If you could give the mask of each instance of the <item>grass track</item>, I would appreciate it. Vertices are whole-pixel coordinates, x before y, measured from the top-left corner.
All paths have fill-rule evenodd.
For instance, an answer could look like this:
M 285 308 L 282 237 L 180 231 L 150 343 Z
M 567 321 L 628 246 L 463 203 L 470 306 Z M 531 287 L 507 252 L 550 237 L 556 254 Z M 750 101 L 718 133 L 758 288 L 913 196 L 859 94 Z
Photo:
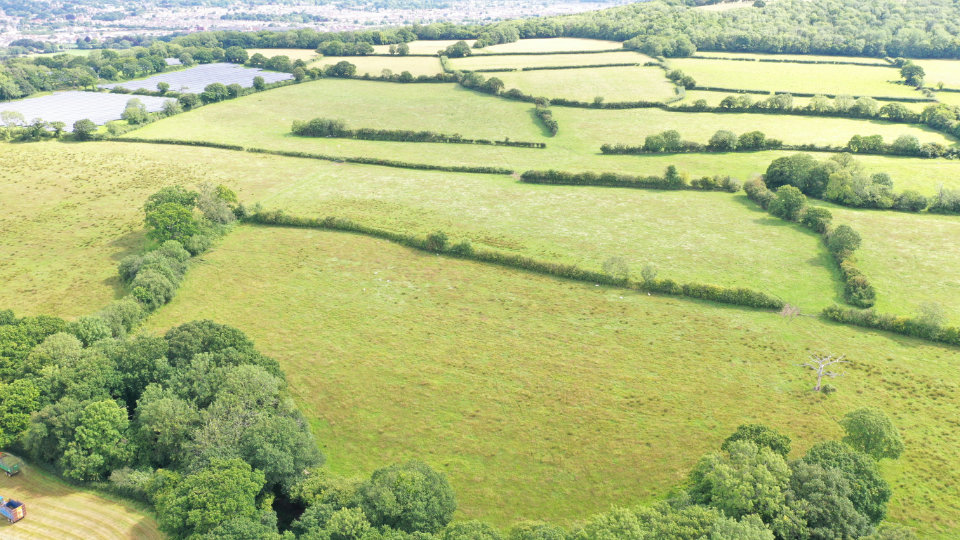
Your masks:
M 155 519 L 141 508 L 132 503 L 111 498 L 70 486 L 47 472 L 27 465 L 21 474 L 14 477 L 0 476 L 0 494 L 24 502 L 28 512 L 24 519 L 12 525 L 0 519 L 0 538 L 7 540 L 43 540 L 55 538 L 59 540 L 158 540 L 166 537 L 158 531 Z
M 951 458 L 959 441 L 956 419 L 960 409 L 960 377 L 953 368 L 959 352 L 912 340 L 833 325 L 803 317 L 790 321 L 771 314 L 606 289 L 430 255 L 360 236 L 309 230 L 240 227 L 190 272 L 178 296 L 147 323 L 155 332 L 195 318 L 211 318 L 243 329 L 284 366 L 297 399 L 314 426 L 332 467 L 341 473 L 365 474 L 387 462 L 420 456 L 450 475 L 460 503 L 459 518 L 483 518 L 502 526 L 520 517 L 568 521 L 600 510 L 661 495 L 679 483 L 699 455 L 712 449 L 741 422 L 756 421 L 779 427 L 792 435 L 797 456 L 816 440 L 839 436 L 838 417 L 857 406 L 878 405 L 890 412 L 905 435 L 907 450 L 899 463 L 883 466 L 895 490 L 890 516 L 922 526 L 923 538 L 953 538 L 960 526 L 960 475 Z M 853 361 L 845 377 L 834 381 L 840 392 L 825 400 L 809 393 L 810 375 L 795 365 L 810 351 L 846 352 Z

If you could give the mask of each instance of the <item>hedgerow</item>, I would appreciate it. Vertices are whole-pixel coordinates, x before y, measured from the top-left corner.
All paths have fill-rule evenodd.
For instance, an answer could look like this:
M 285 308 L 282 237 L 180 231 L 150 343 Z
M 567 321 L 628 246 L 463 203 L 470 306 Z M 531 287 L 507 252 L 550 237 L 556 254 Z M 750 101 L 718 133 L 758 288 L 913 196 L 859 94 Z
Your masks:
M 265 154 L 329 161 L 344 163 L 352 163 L 421 170 L 429 170 L 453 172 L 492 174 L 514 174 L 513 170 L 504 168 L 494 167 L 464 166 L 451 166 L 424 164 L 405 162 L 375 158 L 333 156 L 313 153 L 294 151 L 273 150 L 260 148 L 246 148 L 246 152 Z
M 309 121 L 294 121 L 291 129 L 292 133 L 299 136 L 311 137 L 347 138 L 364 140 L 406 142 L 467 144 L 490 145 L 541 149 L 546 147 L 546 143 L 518 141 L 513 141 L 508 138 L 501 140 L 473 139 L 464 138 L 458 134 L 448 135 L 430 131 L 392 130 L 366 128 L 348 129 L 342 121 L 320 118 L 316 118 Z
M 676 167 L 671 165 L 667 167 L 663 176 L 635 176 L 612 173 L 595 173 L 591 172 L 573 173 L 553 170 L 541 171 L 525 171 L 520 178 L 521 182 L 538 184 L 619 187 L 647 189 L 717 191 L 737 192 L 740 188 L 739 182 L 727 176 L 702 177 L 689 182 L 685 174 L 679 173 Z
M 952 345 L 960 345 L 960 327 L 946 327 L 919 319 L 888 314 L 881 314 L 872 309 L 865 310 L 846 308 L 835 305 L 824 309 L 821 314 L 826 320 L 867 328 L 875 329 Z
M 336 217 L 310 218 L 291 216 L 278 210 L 256 212 L 247 217 L 246 221 L 266 225 L 326 229 L 357 233 L 388 240 L 415 249 L 553 276 L 561 278 L 654 293 L 667 294 L 767 310 L 779 310 L 785 305 L 783 301 L 760 292 L 742 288 L 727 288 L 706 284 L 678 284 L 670 280 L 655 279 L 636 281 L 625 277 L 584 269 L 574 265 L 543 261 L 524 256 L 474 248 L 467 242 L 449 245 L 445 233 L 439 232 L 423 237 L 379 229 Z

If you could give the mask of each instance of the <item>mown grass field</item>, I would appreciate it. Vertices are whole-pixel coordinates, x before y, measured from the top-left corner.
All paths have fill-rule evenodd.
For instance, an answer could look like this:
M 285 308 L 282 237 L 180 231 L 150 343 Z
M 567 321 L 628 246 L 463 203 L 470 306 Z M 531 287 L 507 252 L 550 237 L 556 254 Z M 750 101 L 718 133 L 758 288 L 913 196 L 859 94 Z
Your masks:
M 674 85 L 665 78 L 662 70 L 655 67 L 603 67 L 594 68 L 496 73 L 487 74 L 500 78 L 504 82 L 507 89 L 516 88 L 529 95 L 562 98 L 591 102 L 598 96 L 608 102 L 627 101 L 664 101 L 675 96 Z
M 138 505 L 71 486 L 42 470 L 25 464 L 20 475 L 12 477 L 0 476 L 0 495 L 23 502 L 26 506 L 26 518 L 12 525 L 0 518 L 0 538 L 7 540 L 48 540 L 53 538 L 67 540 L 158 540 L 166 537 L 158 529 L 154 517 Z
M 325 66 L 335 64 L 340 61 L 347 61 L 357 66 L 357 75 L 368 74 L 372 76 L 380 76 L 386 68 L 396 75 L 408 70 L 413 76 L 426 75 L 435 75 L 443 71 L 438 57 L 411 57 L 407 56 L 385 57 L 363 56 L 341 57 L 325 56 L 316 61 L 317 65 Z
M 699 86 L 786 92 L 845 94 L 856 96 L 906 97 L 921 98 L 921 94 L 908 85 L 895 83 L 902 80 L 898 70 L 887 67 L 880 67 L 846 65 L 744 62 L 736 61 L 680 58 L 668 60 L 670 66 L 692 76 Z
M 777 427 L 793 437 L 795 457 L 816 441 L 840 436 L 837 420 L 847 411 L 868 404 L 886 409 L 902 430 L 907 448 L 900 461 L 882 466 L 895 491 L 890 517 L 921 527 L 923 538 L 952 538 L 960 527 L 960 473 L 953 462 L 957 445 L 960 381 L 955 368 L 958 352 L 913 340 L 824 323 L 812 318 L 785 319 L 773 314 L 614 290 L 429 255 L 355 235 L 306 230 L 239 227 L 191 270 L 178 296 L 147 323 L 157 333 L 188 319 L 211 318 L 241 328 L 286 369 L 294 396 L 310 418 L 332 468 L 340 473 L 365 474 L 385 463 L 419 456 L 448 474 L 457 492 L 460 518 L 482 518 L 503 526 L 519 518 L 542 518 L 566 523 L 594 512 L 663 495 L 683 480 L 698 456 L 715 448 L 739 423 L 753 421 Z M 826 400 L 811 393 L 811 374 L 797 366 L 810 352 L 848 354 L 847 376 L 831 381 L 840 391 Z
M 463 70 L 494 69 L 517 69 L 528 67 L 594 65 L 616 63 L 633 63 L 642 64 L 653 59 L 637 52 L 625 51 L 586 54 L 517 55 L 505 56 L 479 55 L 463 58 L 449 59 L 450 66 L 454 69 Z M 664 73 L 660 68 L 651 68 L 659 72 L 661 79 Z M 562 87 L 563 83 L 558 80 L 557 85 Z

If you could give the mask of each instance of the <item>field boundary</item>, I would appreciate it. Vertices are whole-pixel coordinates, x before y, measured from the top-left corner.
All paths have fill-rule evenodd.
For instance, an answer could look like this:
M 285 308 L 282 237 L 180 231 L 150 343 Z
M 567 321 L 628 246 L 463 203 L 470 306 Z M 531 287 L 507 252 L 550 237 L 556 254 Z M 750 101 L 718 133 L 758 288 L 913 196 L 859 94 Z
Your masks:
M 681 284 L 669 279 L 654 279 L 639 281 L 584 269 L 574 265 L 548 262 L 524 256 L 509 254 L 491 250 L 476 250 L 467 241 L 448 246 L 446 234 L 440 231 L 423 238 L 408 234 L 391 232 L 337 217 L 310 218 L 287 215 L 282 210 L 257 212 L 245 218 L 244 222 L 267 226 L 321 229 L 360 234 L 385 240 L 418 250 L 450 257 L 470 260 L 558 278 L 643 292 L 685 297 L 770 311 L 782 309 L 787 303 L 782 300 L 758 291 L 744 288 L 727 288 L 714 285 L 694 283 Z
M 871 67 L 880 67 L 893 68 L 897 67 L 887 63 L 872 63 L 841 60 L 834 61 L 820 60 L 777 59 L 775 58 L 752 58 L 718 57 L 704 56 L 696 54 L 686 58 L 708 60 L 738 61 L 753 62 L 786 63 L 811 64 L 838 65 L 851 65 Z M 719 53 L 725 51 L 715 51 Z M 705 52 L 713 52 L 711 51 L 702 51 Z

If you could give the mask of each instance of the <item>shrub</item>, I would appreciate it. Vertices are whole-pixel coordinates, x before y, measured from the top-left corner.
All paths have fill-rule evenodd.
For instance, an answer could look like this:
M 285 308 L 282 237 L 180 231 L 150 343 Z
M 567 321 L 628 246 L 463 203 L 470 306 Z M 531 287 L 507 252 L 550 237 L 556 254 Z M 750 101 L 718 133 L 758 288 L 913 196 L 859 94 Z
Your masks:
M 861 236 L 853 229 L 847 225 L 841 225 L 827 234 L 827 245 L 831 252 L 835 254 L 843 254 L 844 258 L 860 247 L 861 241 Z
M 806 198 L 799 189 L 793 186 L 786 185 L 778 188 L 774 197 L 768 204 L 768 211 L 775 216 L 791 221 L 798 221 L 803 212 L 806 205 Z
M 73 133 L 77 140 L 84 141 L 92 140 L 95 136 L 97 129 L 97 125 L 88 119 L 77 120 L 73 125 Z
M 920 212 L 928 206 L 928 198 L 917 192 L 912 190 L 905 190 L 896 196 L 893 208 L 901 211 Z
M 821 207 L 808 207 L 801 218 L 801 223 L 812 230 L 823 235 L 830 227 L 832 219 L 832 214 L 828 209 Z
M 708 148 L 715 151 L 732 151 L 736 149 L 738 140 L 737 136 L 732 132 L 725 130 L 719 130 L 711 137 L 708 144 Z
M 769 190 L 763 180 L 759 178 L 756 178 L 745 183 L 743 188 L 748 197 L 764 209 L 767 209 L 770 204 L 777 196 Z

